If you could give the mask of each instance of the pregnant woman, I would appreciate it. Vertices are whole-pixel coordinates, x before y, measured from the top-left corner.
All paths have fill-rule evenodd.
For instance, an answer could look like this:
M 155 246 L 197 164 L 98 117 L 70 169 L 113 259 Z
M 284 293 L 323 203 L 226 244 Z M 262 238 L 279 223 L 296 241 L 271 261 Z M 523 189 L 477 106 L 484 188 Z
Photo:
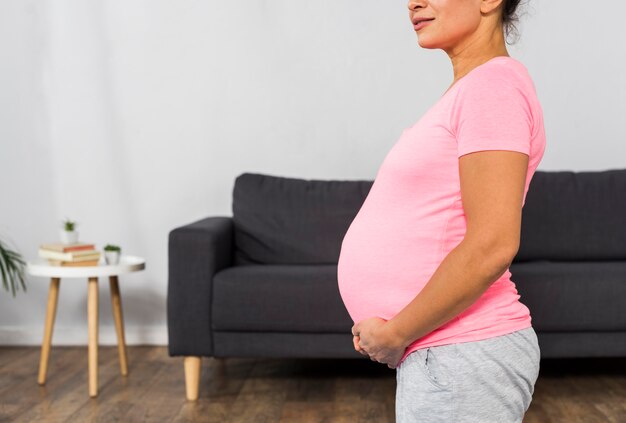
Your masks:
M 341 296 L 353 321 L 354 348 L 361 353 L 396 370 L 396 422 L 496 423 L 521 422 L 530 404 L 539 371 L 540 351 L 528 308 L 521 301 L 508 269 L 519 248 L 522 210 L 531 179 L 543 155 L 546 143 L 542 111 L 530 74 L 522 63 L 508 55 L 503 34 L 514 18 L 519 0 L 410 0 L 409 15 L 421 47 L 443 49 L 451 60 L 454 72 L 453 84 L 415 124 L 405 129 L 383 161 L 369 193 L 342 241 L 337 273 Z M 421 87 L 431 83 L 431 77 L 418 69 L 411 83 Z

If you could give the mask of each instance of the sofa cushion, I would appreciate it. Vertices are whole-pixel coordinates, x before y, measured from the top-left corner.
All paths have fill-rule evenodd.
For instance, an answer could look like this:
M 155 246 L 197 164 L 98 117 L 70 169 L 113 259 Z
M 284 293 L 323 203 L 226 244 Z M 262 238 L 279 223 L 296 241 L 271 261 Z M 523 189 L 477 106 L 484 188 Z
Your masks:
M 252 332 L 261 331 L 331 333 L 350 333 L 353 323 L 341 299 L 337 284 L 337 265 L 247 265 L 227 268 L 217 273 L 213 280 L 213 293 L 211 321 L 212 328 L 217 331 L 245 331 Z
M 513 263 L 510 268 L 512 279 L 515 283 L 522 302 L 530 309 L 533 325 L 537 330 L 545 332 L 563 332 L 626 331 L 626 313 L 624 313 L 624 300 L 626 296 L 626 261 L 569 262 L 535 261 L 527 262 Z
M 544 260 L 566 261 L 595 260 L 626 260 L 626 169 L 589 172 L 558 171 L 554 172 L 536 171 L 531 182 L 523 210 L 520 245 L 515 261 Z
M 309 180 L 250 173 L 244 173 L 237 177 L 234 185 L 232 206 L 235 238 L 235 264 L 337 264 L 342 240 L 349 226 L 361 207 L 374 181 Z

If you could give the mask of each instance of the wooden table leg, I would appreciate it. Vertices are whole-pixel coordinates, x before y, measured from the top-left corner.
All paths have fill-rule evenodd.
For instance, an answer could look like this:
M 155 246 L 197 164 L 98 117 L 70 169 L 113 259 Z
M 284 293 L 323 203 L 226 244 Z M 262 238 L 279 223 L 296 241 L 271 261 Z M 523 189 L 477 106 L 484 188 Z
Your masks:
M 98 303 L 98 277 L 90 277 L 88 283 L 88 359 L 89 381 L 89 395 L 93 397 L 97 396 L 98 388 Z
M 123 315 L 122 311 L 121 296 L 119 288 L 118 279 L 119 278 L 115 275 L 109 277 L 112 308 L 115 324 L 117 336 L 120 367 L 121 374 L 125 376 L 128 374 L 127 354 L 124 331 Z
M 38 382 L 41 385 L 45 384 L 51 345 L 51 341 L 57 306 L 60 282 L 60 278 L 56 278 L 52 277 L 50 282 L 46 316 L 43 341 L 41 349 L 40 363 L 39 367 Z

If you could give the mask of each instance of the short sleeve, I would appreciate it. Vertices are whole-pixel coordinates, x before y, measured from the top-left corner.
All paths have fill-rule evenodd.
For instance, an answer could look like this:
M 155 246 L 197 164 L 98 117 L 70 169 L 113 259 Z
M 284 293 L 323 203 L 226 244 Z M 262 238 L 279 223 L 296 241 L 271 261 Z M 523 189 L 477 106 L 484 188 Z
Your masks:
M 476 75 L 460 88 L 451 116 L 451 128 L 456 137 L 458 157 L 472 152 L 488 150 L 506 150 L 522 152 L 530 156 L 533 123 L 531 105 L 524 90 L 524 84 L 518 78 L 507 73 L 498 74 L 494 71 Z

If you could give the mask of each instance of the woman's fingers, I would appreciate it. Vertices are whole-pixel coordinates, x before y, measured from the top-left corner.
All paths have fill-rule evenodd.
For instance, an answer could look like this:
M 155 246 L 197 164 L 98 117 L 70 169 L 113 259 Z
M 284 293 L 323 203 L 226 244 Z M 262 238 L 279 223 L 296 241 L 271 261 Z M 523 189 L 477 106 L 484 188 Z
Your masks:
M 368 354 L 363 347 L 360 346 L 360 336 L 358 335 L 353 335 L 353 345 L 356 351 L 357 351 L 361 354 L 368 357 L 371 361 L 377 362 L 383 364 L 387 364 L 388 368 L 392 369 L 396 369 L 397 365 L 397 362 L 396 365 L 391 364 L 386 361 L 380 361 L 373 357 Z
M 365 349 L 361 348 L 359 344 L 360 340 L 360 336 L 356 335 L 358 336 L 353 336 L 353 342 L 355 350 L 365 356 L 369 356 L 368 355 L 364 350 Z

